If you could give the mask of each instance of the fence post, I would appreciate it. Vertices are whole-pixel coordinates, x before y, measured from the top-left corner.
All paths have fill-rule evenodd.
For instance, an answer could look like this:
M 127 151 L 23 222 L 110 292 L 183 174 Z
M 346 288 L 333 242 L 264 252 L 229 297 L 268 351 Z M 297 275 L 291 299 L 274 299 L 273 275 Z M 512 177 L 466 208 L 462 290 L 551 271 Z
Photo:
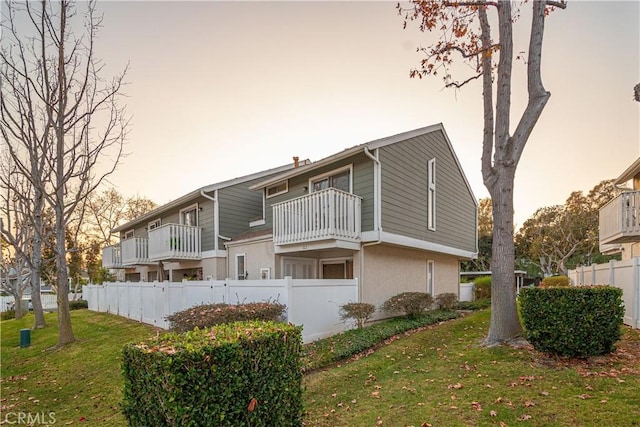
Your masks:
M 591 280 L 590 284 L 593 285 L 595 284 L 596 280 L 596 266 L 597 265 L 593 264 L 591 266 Z
M 163 306 L 162 315 L 158 322 L 160 326 L 166 329 L 168 325 L 167 324 L 166 318 L 170 313 L 170 286 L 171 282 L 163 282 Z M 183 290 L 184 292 L 184 287 Z
M 229 289 L 231 280 L 230 278 L 226 278 L 223 287 L 223 303 L 227 303 L 228 304 L 230 300 L 229 297 Z
M 293 298 L 293 280 L 291 276 L 287 276 L 284 278 L 285 284 L 285 288 L 287 303 L 287 323 L 295 323 L 293 317 L 293 309 L 294 305 Z
M 581 266 L 580 267 L 580 283 L 578 284 L 583 285 L 584 283 L 584 265 L 583 265 Z
M 613 259 L 609 261 L 609 285 L 614 286 L 615 282 L 615 259 L 614 261 Z

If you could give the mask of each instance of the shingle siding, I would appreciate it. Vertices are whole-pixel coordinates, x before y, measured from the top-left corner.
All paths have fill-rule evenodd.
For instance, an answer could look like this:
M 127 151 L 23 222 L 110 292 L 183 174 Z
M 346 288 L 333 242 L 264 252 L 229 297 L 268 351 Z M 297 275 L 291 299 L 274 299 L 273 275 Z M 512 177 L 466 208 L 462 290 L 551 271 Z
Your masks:
M 454 154 L 441 131 L 435 131 L 428 134 L 419 136 L 380 148 L 379 156 L 382 163 L 382 227 L 385 231 L 469 251 L 476 251 L 476 213 L 475 202 L 466 184 Z M 427 223 L 428 191 L 428 160 L 436 158 L 436 231 L 428 230 Z

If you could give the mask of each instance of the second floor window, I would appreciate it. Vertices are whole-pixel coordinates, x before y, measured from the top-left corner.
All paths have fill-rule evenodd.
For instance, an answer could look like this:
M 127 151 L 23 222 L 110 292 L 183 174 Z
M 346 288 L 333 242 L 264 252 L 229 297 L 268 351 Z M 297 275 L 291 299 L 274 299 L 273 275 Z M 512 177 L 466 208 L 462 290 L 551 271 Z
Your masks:
M 334 171 L 327 174 L 312 178 L 311 177 L 310 184 L 311 192 L 314 192 L 324 190 L 328 188 L 333 188 L 351 193 L 351 166 Z
M 428 184 L 427 207 L 427 221 L 428 229 L 434 231 L 436 230 L 436 159 L 434 158 L 429 160 L 427 169 L 428 175 Z
M 182 225 L 194 226 L 198 226 L 198 205 L 196 204 L 184 209 L 180 211 L 180 220 Z

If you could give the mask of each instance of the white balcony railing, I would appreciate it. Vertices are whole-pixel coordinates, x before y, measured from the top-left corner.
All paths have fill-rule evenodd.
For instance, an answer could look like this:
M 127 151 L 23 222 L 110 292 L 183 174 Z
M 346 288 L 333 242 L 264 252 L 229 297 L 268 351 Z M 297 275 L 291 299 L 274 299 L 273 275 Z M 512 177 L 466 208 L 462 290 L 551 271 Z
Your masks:
M 126 266 L 130 265 L 143 264 L 149 263 L 148 250 L 148 239 L 144 237 L 133 237 L 121 241 L 120 245 L 121 249 L 122 265 Z
M 176 224 L 166 224 L 153 229 L 149 233 L 149 259 L 153 261 L 179 259 L 194 260 L 201 259 L 201 230 L 199 227 Z
M 102 266 L 105 268 L 123 268 L 121 257 L 120 245 L 112 245 L 106 247 L 102 249 Z
M 275 245 L 289 244 L 331 239 L 339 240 L 356 241 L 360 239 L 361 229 L 361 197 L 335 189 L 331 188 L 273 205 L 273 237 Z
M 640 191 L 624 192 L 612 200 L 600 209 L 599 216 L 599 232 L 600 244 L 626 243 L 631 242 L 640 241 Z

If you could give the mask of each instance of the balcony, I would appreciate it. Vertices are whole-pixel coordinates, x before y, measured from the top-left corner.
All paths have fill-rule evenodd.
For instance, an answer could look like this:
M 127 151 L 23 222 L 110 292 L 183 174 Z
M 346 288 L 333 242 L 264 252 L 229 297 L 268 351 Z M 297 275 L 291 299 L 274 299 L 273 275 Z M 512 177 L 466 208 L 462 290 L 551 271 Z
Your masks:
M 621 194 L 601 208 L 599 214 L 599 233 L 600 245 L 619 244 L 640 241 L 640 191 L 632 191 Z
M 273 205 L 273 238 L 277 253 L 305 250 L 333 248 L 358 249 L 361 235 L 361 197 L 332 188 L 320 191 Z
M 107 269 L 116 268 L 123 268 L 121 257 L 120 245 L 112 245 L 106 247 L 102 249 L 102 266 Z
M 120 245 L 121 249 L 121 258 L 123 266 L 130 266 L 140 264 L 149 264 L 150 262 L 148 254 L 148 239 L 145 237 L 133 237 L 121 241 Z
M 201 260 L 201 229 L 196 226 L 192 226 L 177 224 L 166 224 L 149 231 L 149 261 L 156 261 Z

